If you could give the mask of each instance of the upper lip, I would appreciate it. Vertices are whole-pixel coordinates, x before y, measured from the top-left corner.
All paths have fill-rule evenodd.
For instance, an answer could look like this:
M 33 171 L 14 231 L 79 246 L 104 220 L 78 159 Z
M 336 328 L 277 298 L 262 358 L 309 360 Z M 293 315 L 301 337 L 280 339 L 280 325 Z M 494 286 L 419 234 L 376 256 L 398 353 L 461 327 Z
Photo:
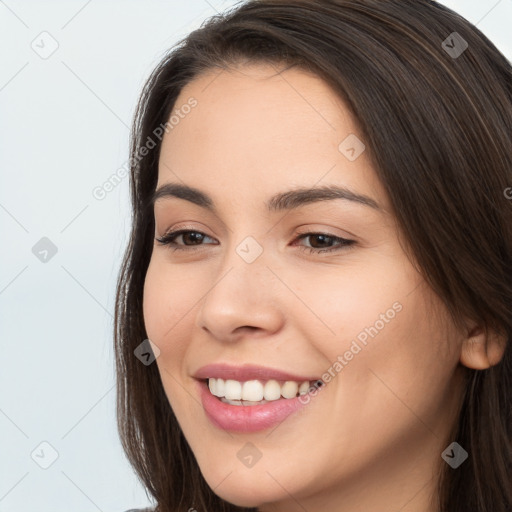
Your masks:
M 259 380 L 266 381 L 272 379 L 280 381 L 294 381 L 299 382 L 319 380 L 318 377 L 302 376 L 285 371 L 267 367 L 247 364 L 248 365 L 237 366 L 224 363 L 216 363 L 203 366 L 193 376 L 198 379 L 217 378 L 234 380 L 242 382 L 249 380 Z

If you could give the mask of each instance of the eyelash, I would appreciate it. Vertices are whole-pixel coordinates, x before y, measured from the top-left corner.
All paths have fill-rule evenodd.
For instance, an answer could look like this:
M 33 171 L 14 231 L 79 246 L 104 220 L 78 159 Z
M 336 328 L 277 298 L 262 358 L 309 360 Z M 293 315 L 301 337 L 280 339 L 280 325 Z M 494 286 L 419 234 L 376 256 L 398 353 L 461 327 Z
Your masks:
M 322 236 L 327 237 L 340 244 L 340 246 L 332 248 L 322 249 L 313 248 L 311 247 L 301 246 L 301 250 L 309 250 L 310 253 L 323 253 L 343 250 L 357 243 L 353 240 L 346 239 L 326 233 L 316 232 L 307 232 L 299 235 L 295 240 L 301 240 L 310 236 Z M 174 251 L 179 250 L 194 250 L 199 246 L 181 246 L 175 243 L 174 239 L 183 234 L 190 233 L 196 233 L 209 238 L 208 235 L 196 230 L 181 229 L 179 230 L 173 231 L 166 233 L 163 237 L 155 239 L 162 245 L 166 245 Z

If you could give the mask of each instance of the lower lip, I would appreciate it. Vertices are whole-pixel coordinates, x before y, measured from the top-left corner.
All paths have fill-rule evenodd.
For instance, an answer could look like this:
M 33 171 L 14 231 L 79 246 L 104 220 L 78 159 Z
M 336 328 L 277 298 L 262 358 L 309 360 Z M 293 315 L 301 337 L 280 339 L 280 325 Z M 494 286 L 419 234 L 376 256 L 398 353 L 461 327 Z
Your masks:
M 252 432 L 264 430 L 272 427 L 280 423 L 296 411 L 300 409 L 306 404 L 300 401 L 300 397 L 289 399 L 281 399 L 269 402 L 261 405 L 245 406 L 237 406 L 225 403 L 218 398 L 211 394 L 205 381 L 198 381 L 202 404 L 206 414 L 212 423 L 223 430 L 239 432 Z

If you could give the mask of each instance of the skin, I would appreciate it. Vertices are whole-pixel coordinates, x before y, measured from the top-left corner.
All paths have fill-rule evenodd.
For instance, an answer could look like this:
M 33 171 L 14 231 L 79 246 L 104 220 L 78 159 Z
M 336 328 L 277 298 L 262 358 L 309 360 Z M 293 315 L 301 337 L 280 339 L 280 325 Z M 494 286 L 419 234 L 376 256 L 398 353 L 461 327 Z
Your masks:
M 185 235 L 174 240 L 186 250 L 178 251 L 155 242 L 145 282 L 143 307 L 147 335 L 161 351 L 156 361 L 165 392 L 208 484 L 223 499 L 241 506 L 257 506 L 262 512 L 329 511 L 434 512 L 429 502 L 435 492 L 435 474 L 443 462 L 440 454 L 451 442 L 449 432 L 456 419 L 463 386 L 461 365 L 482 369 L 498 362 L 503 352 L 497 341 L 485 336 L 482 328 L 469 322 L 466 330 L 455 329 L 441 301 L 433 294 L 404 251 L 386 193 L 370 163 L 368 149 L 352 162 L 337 147 L 351 133 L 363 138 L 347 107 L 320 78 L 292 67 L 278 74 L 272 65 L 253 64 L 222 71 L 208 71 L 183 88 L 174 111 L 194 96 L 199 104 L 163 137 L 157 188 L 166 183 L 184 183 L 208 193 L 216 204 L 217 215 L 181 198 L 162 198 L 155 203 L 155 237 L 183 227 L 207 235 L 199 242 Z M 227 433 L 212 425 L 204 413 L 192 376 L 203 365 L 214 362 L 250 363 L 302 374 L 322 376 L 349 349 L 353 340 L 397 303 L 403 308 L 382 328 L 304 408 L 273 429 L 254 433 Z M 273 194 L 302 186 L 323 186 L 331 183 L 374 198 L 381 211 L 346 199 L 324 200 L 286 212 L 267 212 L 263 203 Z M 324 246 L 316 237 L 297 238 L 308 231 L 355 240 L 356 244 L 328 253 L 310 253 L 300 247 L 340 247 L 335 239 Z M 263 253 L 250 264 L 243 260 L 235 249 L 249 235 L 261 245 Z M 247 442 L 254 443 L 263 457 L 250 469 L 237 458 L 237 453 Z

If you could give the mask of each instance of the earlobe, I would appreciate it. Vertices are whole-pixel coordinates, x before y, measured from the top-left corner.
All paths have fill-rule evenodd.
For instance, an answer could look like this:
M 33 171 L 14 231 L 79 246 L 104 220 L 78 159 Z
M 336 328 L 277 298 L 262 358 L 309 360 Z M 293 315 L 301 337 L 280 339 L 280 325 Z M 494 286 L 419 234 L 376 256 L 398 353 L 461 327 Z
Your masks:
M 486 332 L 482 327 L 475 327 L 469 332 L 467 337 L 463 341 L 461 348 L 460 362 L 469 368 L 480 370 L 486 369 L 499 363 L 503 356 L 506 344 L 506 337 L 498 335 L 495 331 Z
M 501 336 L 494 332 L 489 335 L 488 339 L 487 348 L 487 354 L 491 367 L 499 363 L 503 357 L 505 350 L 507 342 L 506 336 L 502 335 Z

